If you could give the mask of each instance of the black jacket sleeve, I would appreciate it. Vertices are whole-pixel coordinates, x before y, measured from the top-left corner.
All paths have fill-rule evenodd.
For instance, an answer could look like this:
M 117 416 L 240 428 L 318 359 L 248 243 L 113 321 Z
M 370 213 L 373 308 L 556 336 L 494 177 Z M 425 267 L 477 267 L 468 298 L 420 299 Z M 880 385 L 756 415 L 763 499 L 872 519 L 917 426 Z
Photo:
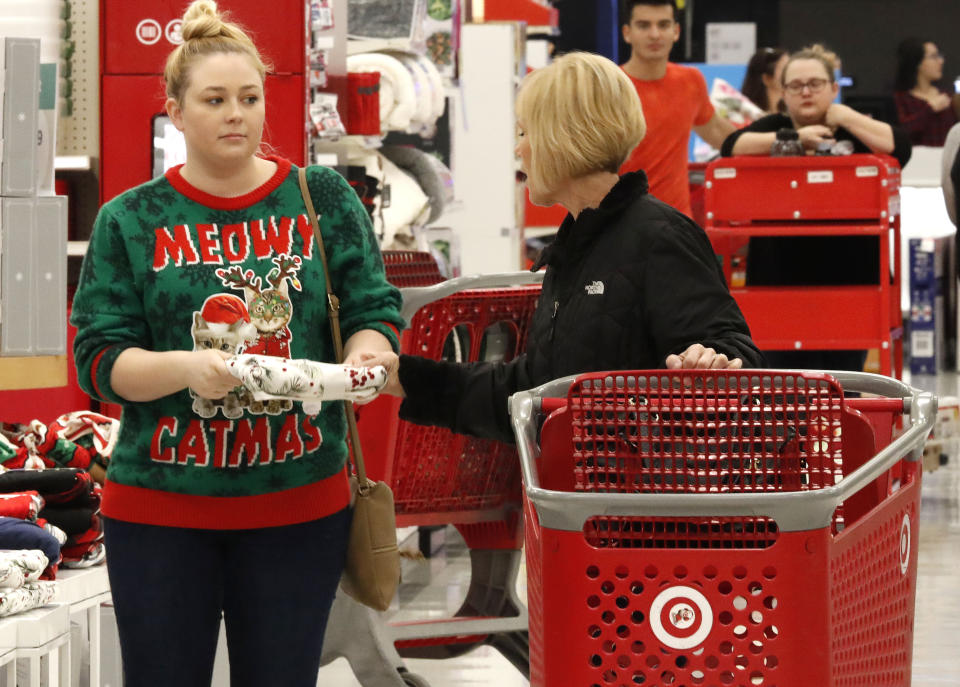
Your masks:
M 522 354 L 510 362 L 455 363 L 438 361 L 407 355 L 400 356 L 399 377 L 406 396 L 400 408 L 401 419 L 418 424 L 444 427 L 458 433 L 513 443 L 514 437 L 510 424 L 507 402 L 510 395 L 533 386 L 528 373 L 526 355 Z
M 737 304 L 729 292 L 707 237 L 701 229 L 690 221 L 676 224 L 658 232 L 650 248 L 645 274 L 644 291 L 648 294 L 645 315 L 659 359 L 663 360 L 668 355 L 682 352 L 691 345 L 699 343 L 731 358 L 742 358 L 744 368 L 763 367 L 765 363 L 762 355 L 752 340 L 747 324 Z
M 908 135 L 904 129 L 899 126 L 891 125 L 894 139 L 894 149 L 891 154 L 899 163 L 902 169 L 908 162 L 912 155 L 912 144 Z
M 730 157 L 734 155 L 733 148 L 739 137 L 748 132 L 757 133 L 768 133 L 775 132 L 784 127 L 792 127 L 789 118 L 781 114 L 772 114 L 761 118 L 753 122 L 744 128 L 733 131 L 723 142 L 720 150 L 722 157 Z

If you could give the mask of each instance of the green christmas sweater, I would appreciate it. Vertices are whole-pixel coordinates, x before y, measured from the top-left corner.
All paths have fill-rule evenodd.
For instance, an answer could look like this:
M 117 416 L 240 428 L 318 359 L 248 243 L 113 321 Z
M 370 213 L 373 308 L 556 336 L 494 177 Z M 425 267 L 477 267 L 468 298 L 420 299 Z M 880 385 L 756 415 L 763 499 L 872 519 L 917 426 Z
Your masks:
M 74 352 L 80 386 L 95 398 L 123 406 L 120 434 L 110 462 L 102 505 L 104 515 L 126 521 L 182 527 L 234 529 L 285 525 L 319 518 L 346 507 L 349 497 L 346 475 L 346 424 L 342 402 L 325 402 L 319 414 L 309 417 L 298 403 L 287 401 L 256 402 L 240 387 L 220 401 L 203 400 L 187 390 L 149 402 L 128 402 L 110 387 L 111 370 L 118 356 L 130 346 L 155 351 L 214 349 L 334 362 L 335 357 L 326 309 L 325 278 L 293 165 L 284 159 L 270 158 L 279 166 L 273 178 L 245 196 L 226 198 L 209 195 L 187 183 L 176 168 L 107 202 L 99 212 L 83 265 L 70 320 L 77 329 Z M 400 293 L 385 280 L 382 260 L 368 216 L 353 190 L 336 172 L 322 167 L 309 167 L 308 180 L 326 250 L 334 292 L 340 297 L 343 340 L 364 328 L 380 331 L 398 348 Z

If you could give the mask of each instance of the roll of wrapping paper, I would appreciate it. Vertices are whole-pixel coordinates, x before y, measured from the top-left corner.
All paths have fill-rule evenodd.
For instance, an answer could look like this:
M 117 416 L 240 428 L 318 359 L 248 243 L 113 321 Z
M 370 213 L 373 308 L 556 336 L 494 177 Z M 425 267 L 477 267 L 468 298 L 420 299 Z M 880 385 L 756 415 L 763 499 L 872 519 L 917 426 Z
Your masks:
M 356 401 L 369 399 L 376 395 L 387 382 L 387 371 L 383 366 L 367 367 L 356 367 L 318 362 L 305 359 L 294 360 L 272 356 L 241 354 L 227 360 L 228 369 L 258 401 L 278 399 L 310 402 L 344 400 Z

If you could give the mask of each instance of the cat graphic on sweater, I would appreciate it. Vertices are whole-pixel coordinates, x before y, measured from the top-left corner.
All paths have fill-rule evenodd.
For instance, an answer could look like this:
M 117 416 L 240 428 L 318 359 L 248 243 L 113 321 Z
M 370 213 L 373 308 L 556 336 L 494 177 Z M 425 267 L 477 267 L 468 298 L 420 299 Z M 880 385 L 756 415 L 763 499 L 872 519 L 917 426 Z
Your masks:
M 233 354 L 241 352 L 289 358 L 292 333 L 288 326 L 293 316 L 293 309 L 289 294 L 289 284 L 299 291 L 302 287 L 297 277 L 302 262 L 300 256 L 280 254 L 272 259 L 274 266 L 265 278 L 268 287 L 264 289 L 264 280 L 254 274 L 253 270 L 244 270 L 239 266 L 233 266 L 228 269 L 219 269 L 215 272 L 224 285 L 244 292 L 245 302 L 230 294 L 220 294 L 220 296 L 233 298 L 245 306 L 246 321 L 253 327 L 254 336 L 243 340 L 238 349 L 226 352 Z M 231 392 L 240 402 L 240 415 L 243 407 L 247 407 L 251 413 L 277 415 L 292 409 L 293 401 L 272 399 L 268 401 L 256 401 L 249 393 L 242 390 L 237 393 Z M 226 403 L 224 406 L 224 415 L 229 418 L 240 417 L 234 414 L 227 415 Z M 231 413 L 237 412 L 231 405 Z
M 194 313 L 193 326 L 191 332 L 195 351 L 208 350 L 217 350 L 232 355 L 239 354 L 248 343 L 256 340 L 257 332 L 244 301 L 234 294 L 217 294 L 207 298 L 200 311 Z M 192 409 L 198 415 L 205 418 L 213 418 L 220 409 L 226 418 L 235 419 L 242 416 L 244 407 L 248 406 L 250 401 L 249 394 L 243 387 L 239 387 L 220 399 L 209 399 L 198 396 L 192 389 L 188 390 L 193 400 Z

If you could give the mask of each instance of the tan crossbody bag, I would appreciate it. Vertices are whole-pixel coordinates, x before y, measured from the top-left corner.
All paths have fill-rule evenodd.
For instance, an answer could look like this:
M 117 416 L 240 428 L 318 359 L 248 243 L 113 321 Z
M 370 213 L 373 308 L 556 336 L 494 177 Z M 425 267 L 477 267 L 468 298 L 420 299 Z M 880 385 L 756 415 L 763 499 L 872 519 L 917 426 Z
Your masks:
M 350 477 L 351 499 L 354 508 L 347 551 L 346 564 L 340 587 L 354 599 L 374 609 L 382 611 L 388 608 L 396 592 L 400 578 L 400 560 L 396 534 L 396 521 L 392 489 L 383 481 L 374 482 L 367 477 L 352 402 L 347 400 L 344 404 L 349 431 L 349 443 L 356 473 Z M 343 362 L 343 346 L 339 322 L 339 300 L 333 292 L 324 246 L 316 214 L 306 180 L 306 169 L 301 167 L 299 171 L 299 183 L 318 248 L 325 274 L 328 313 L 337 362 Z

